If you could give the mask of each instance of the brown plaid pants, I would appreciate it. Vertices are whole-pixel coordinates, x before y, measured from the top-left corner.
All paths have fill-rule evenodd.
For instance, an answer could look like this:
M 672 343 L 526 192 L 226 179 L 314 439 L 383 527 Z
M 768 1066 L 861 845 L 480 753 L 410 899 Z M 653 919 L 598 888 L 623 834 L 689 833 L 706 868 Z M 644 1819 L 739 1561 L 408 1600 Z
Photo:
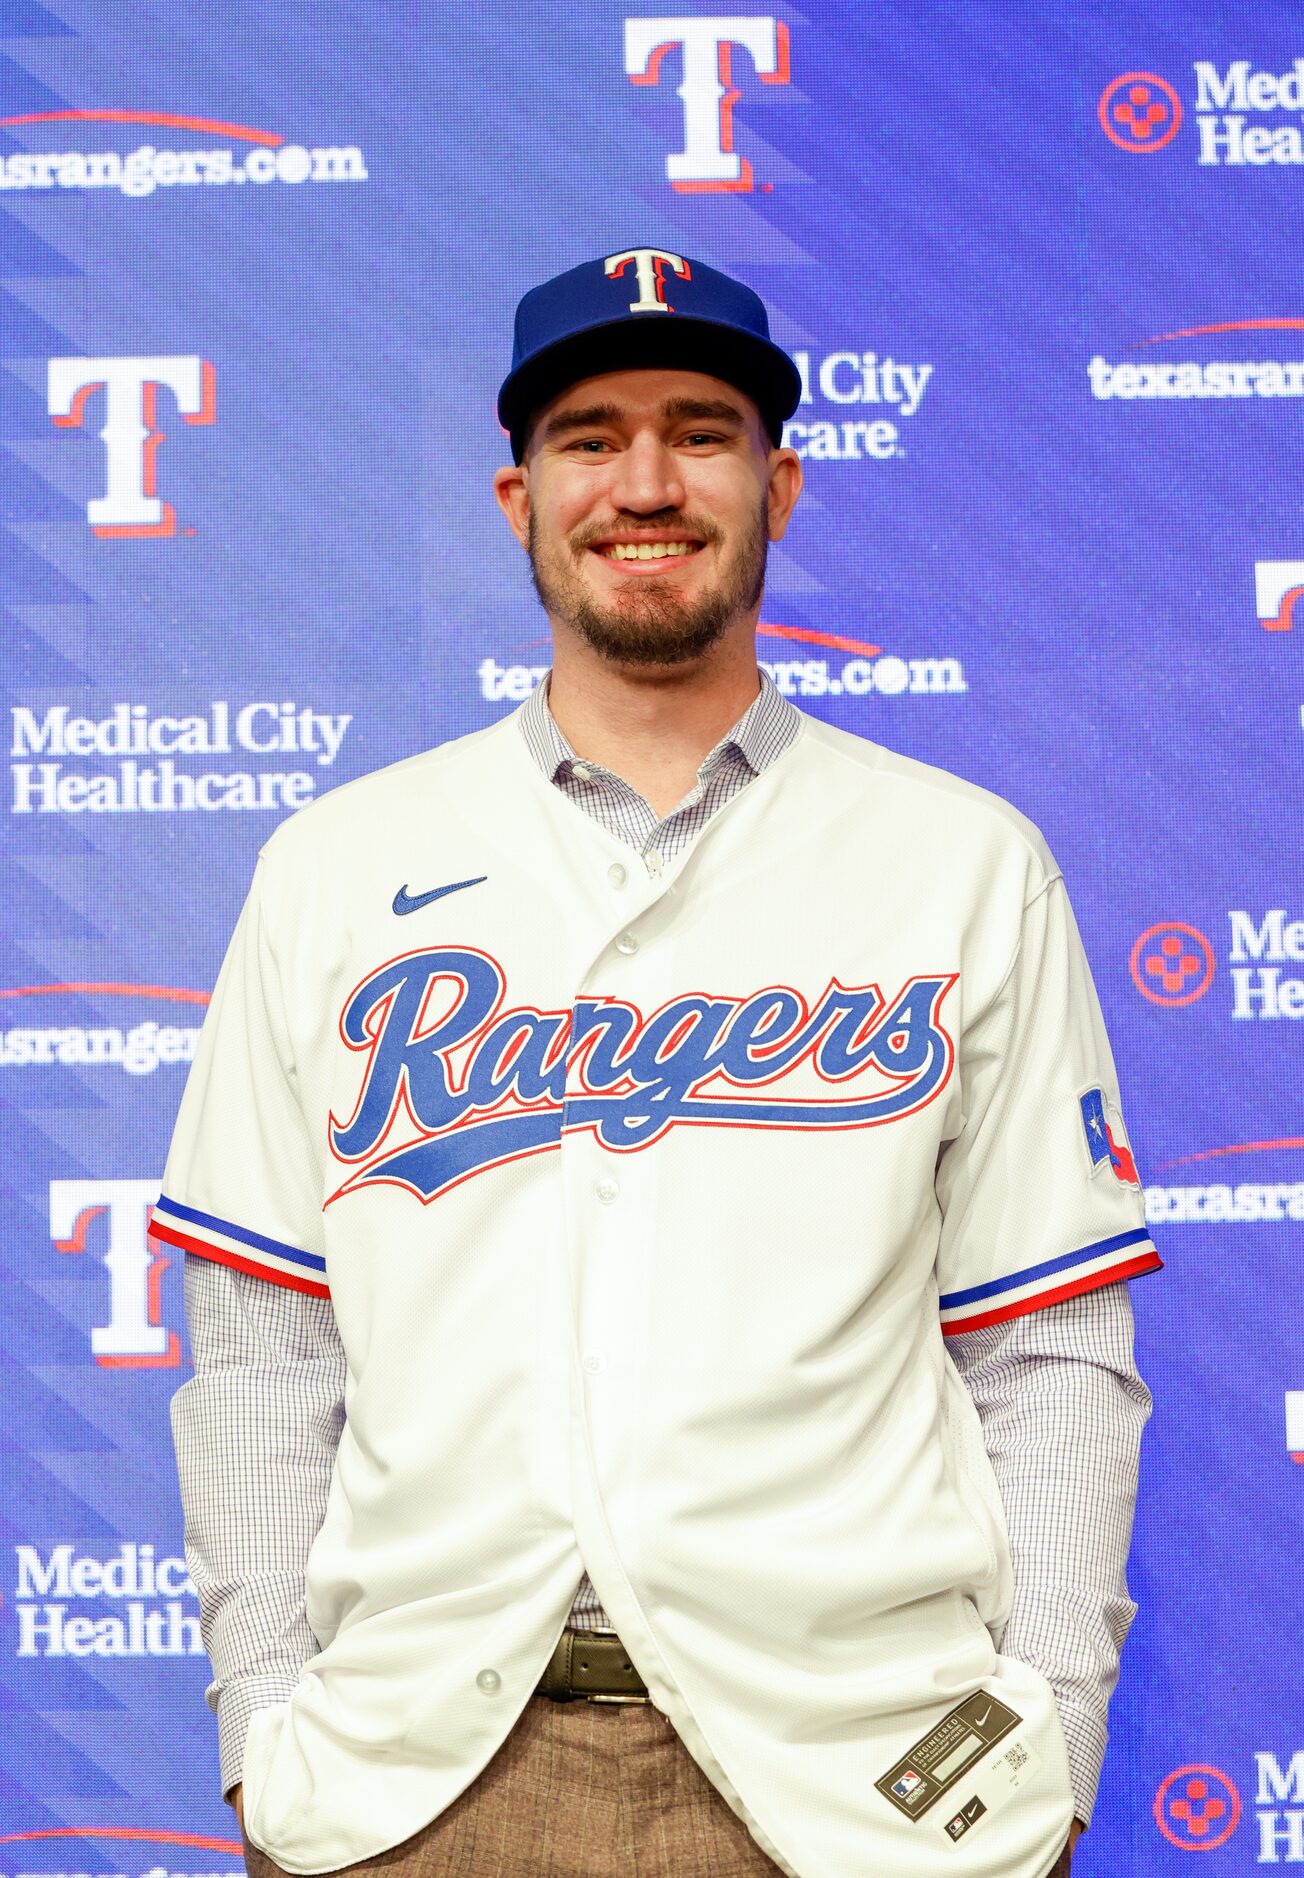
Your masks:
M 558 1878 L 770 1878 L 779 1871 L 692 1760 L 667 1718 L 651 1704 L 607 1705 L 581 1700 L 563 1703 L 536 1697 L 483 1771 L 445 1811 L 403 1843 L 343 1870 L 351 1878 Z M 248 1878 L 282 1878 L 278 1865 L 246 1841 Z M 1067 1849 L 1046 1878 L 1069 1878 Z
M 404 1843 L 344 1869 L 365 1878 L 615 1878 L 772 1878 L 778 1870 L 691 1758 L 668 1719 L 651 1704 L 609 1705 L 582 1700 L 559 1702 L 540 1697 L 531 1700 L 505 1742 L 476 1779 L 446 1810 Z M 248 1878 L 278 1878 L 280 1868 L 246 1841 Z

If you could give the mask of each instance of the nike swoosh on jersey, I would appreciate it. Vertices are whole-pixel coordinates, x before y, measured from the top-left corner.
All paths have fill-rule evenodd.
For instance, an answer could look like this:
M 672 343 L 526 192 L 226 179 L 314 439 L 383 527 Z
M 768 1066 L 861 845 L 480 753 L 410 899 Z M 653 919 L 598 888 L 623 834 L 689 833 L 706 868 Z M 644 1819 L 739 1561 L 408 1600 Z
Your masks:
M 413 913 L 445 896 L 483 882 L 488 876 L 482 876 L 445 885 L 416 896 L 409 896 L 406 883 L 396 893 L 392 907 L 394 914 L 401 916 Z

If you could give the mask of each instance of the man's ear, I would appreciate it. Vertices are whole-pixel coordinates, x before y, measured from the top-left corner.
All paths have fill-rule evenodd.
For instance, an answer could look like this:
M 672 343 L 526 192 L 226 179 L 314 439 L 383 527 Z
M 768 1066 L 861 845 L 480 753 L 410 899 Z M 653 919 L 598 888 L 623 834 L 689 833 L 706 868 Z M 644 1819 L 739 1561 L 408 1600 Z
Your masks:
M 528 469 L 524 463 L 499 469 L 493 477 L 494 494 L 521 548 L 528 547 L 530 501 L 528 484 L 529 480 Z
M 779 541 L 784 534 L 803 485 L 803 471 L 801 461 L 791 448 L 783 447 L 770 451 L 768 473 L 767 524 L 770 541 Z

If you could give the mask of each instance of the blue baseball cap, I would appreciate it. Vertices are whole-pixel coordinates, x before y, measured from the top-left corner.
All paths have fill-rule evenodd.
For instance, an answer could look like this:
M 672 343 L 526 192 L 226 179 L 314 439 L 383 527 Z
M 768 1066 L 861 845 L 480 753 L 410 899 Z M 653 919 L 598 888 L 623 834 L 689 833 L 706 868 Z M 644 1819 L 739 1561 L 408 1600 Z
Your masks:
M 736 386 L 755 402 L 775 443 L 801 396 L 801 379 L 794 361 L 771 340 L 765 306 L 751 288 L 701 263 L 656 248 L 633 248 L 576 266 L 527 292 L 516 309 L 512 366 L 498 393 L 498 419 L 510 438 L 515 463 L 521 460 L 532 414 L 576 381 L 605 372 L 651 365 L 697 370 Z

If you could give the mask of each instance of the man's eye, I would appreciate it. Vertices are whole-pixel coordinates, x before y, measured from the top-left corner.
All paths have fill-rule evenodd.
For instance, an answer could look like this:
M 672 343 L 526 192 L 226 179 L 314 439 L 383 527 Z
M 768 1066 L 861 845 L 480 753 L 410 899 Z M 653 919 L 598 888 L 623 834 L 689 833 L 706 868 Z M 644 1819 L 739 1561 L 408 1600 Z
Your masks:
M 721 440 L 715 433 L 706 433 L 692 433 L 684 440 L 690 446 L 715 444 Z
M 608 447 L 604 440 L 596 439 L 581 439 L 573 446 L 576 451 L 591 454 L 595 454 L 604 450 Z

